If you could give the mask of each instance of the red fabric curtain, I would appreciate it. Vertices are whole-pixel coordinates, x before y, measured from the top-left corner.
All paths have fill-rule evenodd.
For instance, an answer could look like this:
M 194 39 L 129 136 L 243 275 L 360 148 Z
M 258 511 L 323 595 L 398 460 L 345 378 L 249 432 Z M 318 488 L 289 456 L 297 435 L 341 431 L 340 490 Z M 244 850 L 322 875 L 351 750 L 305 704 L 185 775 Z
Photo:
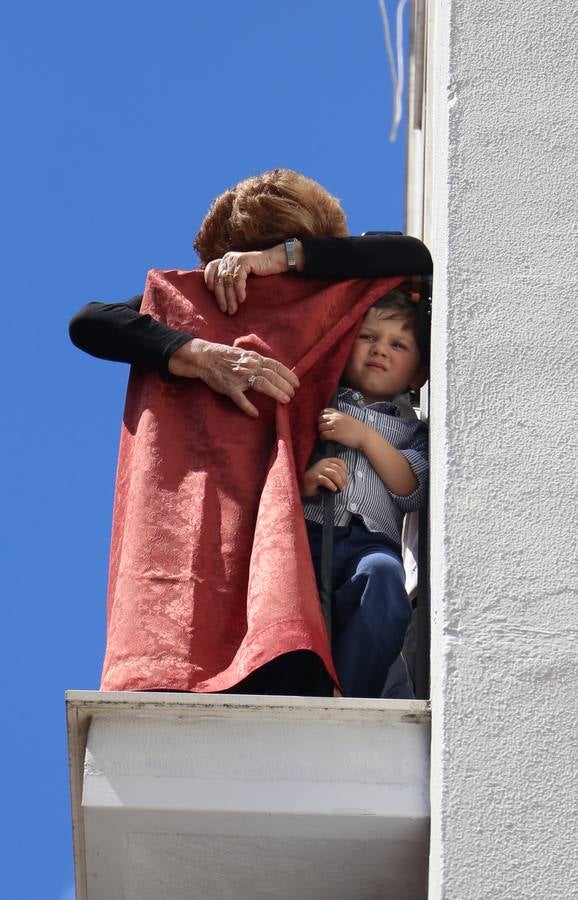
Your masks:
M 317 437 L 318 411 L 330 402 L 364 311 L 402 279 L 357 280 L 330 284 L 288 275 L 251 280 L 248 298 L 234 317 L 223 316 L 205 287 L 202 272 L 150 271 L 141 311 L 201 338 L 253 350 L 277 359 L 296 371 L 302 385 L 287 407 L 254 392 L 251 397 L 261 412 L 256 421 L 241 413 L 229 399 L 214 392 L 196 379 L 164 383 L 156 373 L 133 370 L 129 381 L 119 455 L 114 512 L 109 583 L 107 643 L 102 690 L 218 691 L 230 688 L 266 662 L 291 650 L 311 650 L 319 655 L 333 678 L 335 674 L 308 548 L 298 484 Z

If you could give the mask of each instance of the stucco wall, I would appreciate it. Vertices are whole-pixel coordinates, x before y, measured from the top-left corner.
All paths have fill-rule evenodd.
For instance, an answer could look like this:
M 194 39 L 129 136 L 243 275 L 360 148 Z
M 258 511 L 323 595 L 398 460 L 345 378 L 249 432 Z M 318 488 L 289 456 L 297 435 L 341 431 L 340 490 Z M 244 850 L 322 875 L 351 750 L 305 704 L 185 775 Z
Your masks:
M 425 238 L 433 250 L 435 268 L 431 416 L 432 442 L 432 699 L 433 705 L 431 898 L 512 900 L 570 898 L 575 890 L 573 796 L 576 711 L 576 571 L 572 521 L 575 512 L 576 278 L 576 66 L 577 28 L 572 23 L 574 5 L 561 0 L 539 3 L 522 0 L 430 0 L 428 87 L 428 179 Z

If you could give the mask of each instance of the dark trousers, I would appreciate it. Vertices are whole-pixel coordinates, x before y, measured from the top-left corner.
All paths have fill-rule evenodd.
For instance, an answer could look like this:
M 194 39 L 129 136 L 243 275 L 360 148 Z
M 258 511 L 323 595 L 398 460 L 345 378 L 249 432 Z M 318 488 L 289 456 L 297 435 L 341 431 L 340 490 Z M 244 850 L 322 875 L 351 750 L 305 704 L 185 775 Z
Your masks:
M 405 575 L 400 553 L 389 544 L 384 535 L 370 532 L 355 518 L 349 526 L 334 528 L 333 574 L 332 635 L 333 657 L 344 695 L 351 697 L 382 697 L 390 667 L 400 654 L 411 617 L 411 608 L 405 588 Z M 321 554 L 321 525 L 307 521 L 312 557 L 318 580 Z
M 225 693 L 241 694 L 288 695 L 307 696 L 330 696 L 332 692 L 332 683 L 320 658 L 311 651 L 299 650 L 284 654 L 263 665 Z

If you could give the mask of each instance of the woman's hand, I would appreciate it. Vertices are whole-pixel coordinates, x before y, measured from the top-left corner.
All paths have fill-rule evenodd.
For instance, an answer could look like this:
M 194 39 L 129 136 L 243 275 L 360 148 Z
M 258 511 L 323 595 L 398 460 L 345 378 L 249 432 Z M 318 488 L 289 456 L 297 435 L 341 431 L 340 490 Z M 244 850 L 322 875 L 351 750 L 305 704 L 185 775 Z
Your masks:
M 256 352 L 195 338 L 179 348 L 169 359 L 168 370 L 177 377 L 200 378 L 212 389 L 229 397 L 246 414 L 253 417 L 258 417 L 258 409 L 245 397 L 245 392 L 251 389 L 269 396 L 281 403 L 289 403 L 299 385 L 298 377 L 283 364 L 274 359 L 263 357 Z
M 220 259 L 216 259 L 208 263 L 204 270 L 205 284 L 214 293 L 219 310 L 232 316 L 237 310 L 239 305 L 245 301 L 247 276 L 251 274 L 261 276 L 278 274 L 288 271 L 287 255 L 285 245 L 281 243 L 268 250 L 239 252 L 229 251 Z M 300 241 L 295 241 L 296 267 L 299 272 L 303 266 L 303 249 Z
M 332 408 L 326 408 L 320 413 L 318 421 L 318 429 L 321 440 L 328 441 L 333 440 L 351 448 L 361 448 L 367 433 L 367 426 L 362 422 L 349 415 Z
M 303 481 L 301 494 L 305 497 L 312 497 L 318 494 L 320 488 L 323 487 L 333 492 L 341 491 L 346 487 L 348 476 L 348 469 L 346 463 L 342 460 L 338 458 L 325 458 L 318 461 L 306 471 L 303 477 Z

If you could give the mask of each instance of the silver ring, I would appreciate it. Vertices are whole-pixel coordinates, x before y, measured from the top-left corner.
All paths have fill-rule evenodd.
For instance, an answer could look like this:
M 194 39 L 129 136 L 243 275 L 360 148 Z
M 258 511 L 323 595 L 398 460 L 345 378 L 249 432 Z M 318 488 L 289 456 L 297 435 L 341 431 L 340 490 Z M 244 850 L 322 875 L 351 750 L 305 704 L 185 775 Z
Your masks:
M 257 374 L 252 373 L 247 376 L 247 383 L 249 388 L 252 388 L 257 377 L 258 377 Z

